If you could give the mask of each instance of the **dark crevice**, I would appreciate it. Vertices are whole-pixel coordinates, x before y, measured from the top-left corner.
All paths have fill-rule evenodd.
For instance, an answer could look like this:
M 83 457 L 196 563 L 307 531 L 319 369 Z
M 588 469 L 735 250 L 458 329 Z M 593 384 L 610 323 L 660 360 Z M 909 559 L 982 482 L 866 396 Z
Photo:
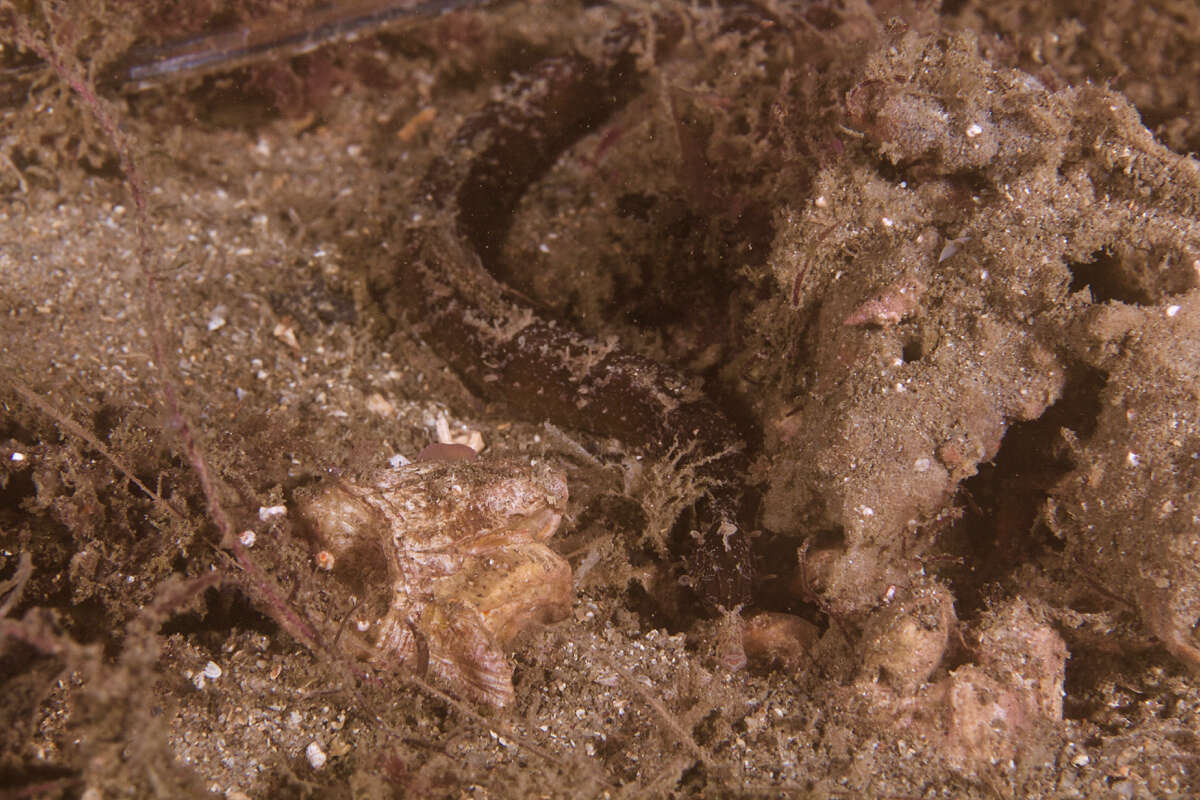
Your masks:
M 1151 298 L 1139 287 L 1130 281 L 1118 258 L 1110 250 L 1106 249 L 1095 253 L 1090 261 L 1069 264 L 1071 275 L 1070 292 L 1076 292 L 1086 288 L 1090 289 L 1094 301 L 1101 303 L 1114 300 L 1134 304 L 1145 304 L 1151 302 Z
M 913 338 L 902 345 L 902 357 L 905 363 L 913 363 L 918 361 L 924 356 L 924 346 L 922 341 L 918 338 Z
M 232 588 L 219 589 L 211 588 L 204 593 L 205 609 L 204 613 L 192 612 L 176 615 L 163 624 L 161 631 L 163 636 L 178 634 L 191 638 L 205 639 L 212 634 L 211 641 L 216 647 L 225 639 L 229 631 L 236 629 L 251 630 L 268 636 L 277 632 L 277 625 L 272 619 L 258 611 L 242 593 Z
M 1089 260 L 1068 264 L 1072 277 L 1070 291 L 1089 289 L 1095 302 L 1117 301 L 1137 305 L 1148 305 L 1162 302 L 1168 297 L 1186 292 L 1196 287 L 1197 277 L 1191 258 L 1171 248 L 1153 245 L 1138 247 L 1118 243 L 1095 252 Z
M 1061 437 L 1061 429 L 1068 429 L 1082 439 L 1094 433 L 1100 411 L 1100 393 L 1105 383 L 1104 374 L 1084 367 L 1070 374 L 1062 397 L 1038 419 L 1011 425 L 994 460 L 980 466 L 978 473 L 963 482 L 960 495 L 964 505 L 964 516 L 942 536 L 942 547 L 951 558 L 939 572 L 952 584 L 961 617 L 969 617 L 981 609 L 999 584 L 1014 568 L 1048 549 L 1057 549 L 1061 545 L 1038 518 L 1048 493 L 1074 466 Z

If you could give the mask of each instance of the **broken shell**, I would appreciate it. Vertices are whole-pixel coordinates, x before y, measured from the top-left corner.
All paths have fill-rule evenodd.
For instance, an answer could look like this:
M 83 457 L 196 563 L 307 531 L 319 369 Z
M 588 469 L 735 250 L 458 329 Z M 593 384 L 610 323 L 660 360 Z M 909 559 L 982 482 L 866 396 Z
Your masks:
M 570 564 L 543 544 L 560 526 L 567 498 L 567 484 L 561 475 L 543 466 L 533 467 L 515 461 L 423 461 L 356 480 L 344 479 L 297 491 L 297 507 L 318 551 L 318 559 L 352 593 L 361 599 L 360 607 L 379 615 L 378 623 L 364 626 L 366 635 L 344 631 L 341 642 L 354 655 L 390 669 L 402 665 L 420 672 L 426 668 L 458 695 L 496 706 L 506 705 L 513 698 L 512 669 L 503 651 L 530 625 L 561 620 L 569 614 L 572 586 Z

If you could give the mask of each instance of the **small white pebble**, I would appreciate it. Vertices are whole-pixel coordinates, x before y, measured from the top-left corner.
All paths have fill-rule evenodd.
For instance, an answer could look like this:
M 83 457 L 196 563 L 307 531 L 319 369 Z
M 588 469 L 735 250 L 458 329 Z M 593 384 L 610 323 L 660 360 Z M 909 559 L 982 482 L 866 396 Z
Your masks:
M 10 455 L 10 459 L 14 462 L 23 462 L 26 458 L 25 454 L 18 452 L 14 452 Z
M 919 473 L 928 472 L 932 465 L 931 459 L 927 457 L 920 457 L 915 460 L 913 466 L 914 470 Z
M 1131 467 L 1135 467 L 1139 466 L 1140 462 L 1140 456 L 1136 453 L 1130 450 L 1126 457 L 1127 464 Z
M 272 335 L 290 347 L 294 350 L 300 350 L 300 345 L 297 339 L 293 328 L 282 323 L 277 323 L 273 329 Z
M 814 204 L 819 208 L 824 208 L 828 207 L 828 200 L 823 194 L 814 199 Z
M 268 507 L 260 507 L 258 511 L 258 516 L 260 520 L 265 522 L 275 518 L 285 516 L 288 508 L 284 505 L 277 505 Z
M 217 306 L 211 311 L 209 319 L 207 323 L 207 327 L 209 331 L 215 331 L 226 325 L 226 315 L 228 311 L 227 307 L 222 304 Z
M 1171 305 L 1167 307 L 1166 312 L 1166 317 L 1172 317 L 1176 316 L 1181 309 L 1181 306 L 1177 305 Z
M 209 680 L 217 680 L 222 676 L 223 672 L 222 668 L 216 663 L 210 660 L 205 665 L 202 672 L 203 676 Z
M 391 468 L 396 469 L 403 466 L 406 466 L 412 462 L 408 458 L 401 454 L 395 454 L 388 459 L 388 463 Z
M 319 742 L 313 740 L 307 747 L 305 751 L 306 758 L 312 769 L 317 770 L 321 769 L 325 764 L 327 760 L 327 756 Z
M 894 226 L 894 221 L 890 218 L 885 216 L 881 218 L 881 221 L 884 226 L 890 228 Z
M 547 244 L 543 243 L 539 243 L 538 249 L 541 253 L 546 254 L 550 253 L 550 249 Z
M 969 138 L 974 138 L 983 133 L 983 128 L 977 123 L 972 123 L 966 130 L 966 136 Z
M 256 541 L 256 533 L 252 530 L 245 530 L 240 534 L 239 539 L 242 545 L 248 548 L 253 547 Z

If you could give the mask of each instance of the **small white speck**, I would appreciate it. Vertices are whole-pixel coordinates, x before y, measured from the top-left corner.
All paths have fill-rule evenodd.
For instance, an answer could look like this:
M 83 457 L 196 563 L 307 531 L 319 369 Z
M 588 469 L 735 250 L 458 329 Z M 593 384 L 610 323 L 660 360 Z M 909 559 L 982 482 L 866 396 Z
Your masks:
M 820 208 L 824 208 L 828 207 L 828 200 L 823 194 L 814 199 L 814 205 Z
M 346 151 L 349 156 L 353 158 L 359 158 L 364 150 L 360 144 L 352 144 L 347 146 Z
M 396 469 L 411 463 L 410 459 L 401 454 L 395 454 L 388 459 L 388 463 L 391 468 Z
M 26 458 L 25 454 L 18 452 L 13 452 L 10 456 L 10 460 L 16 462 L 23 462 Z
M 1088 765 L 1090 762 L 1090 757 L 1086 754 L 1081 753 L 1072 758 L 1072 764 L 1077 767 L 1082 767 Z
M 989 278 L 989 274 L 988 270 L 980 270 L 980 280 L 985 281 Z
M 915 460 L 913 466 L 914 470 L 919 473 L 927 472 L 932 466 L 932 460 L 927 457 L 920 457 Z
M 365 632 L 370 628 L 370 621 L 363 619 L 359 619 L 361 620 L 357 620 L 355 624 L 356 628 L 360 633 Z
M 968 138 L 974 138 L 983 133 L 983 128 L 977 123 L 973 123 L 967 128 L 965 133 Z
M 1167 317 L 1172 317 L 1176 316 L 1181 309 L 1181 306 L 1177 305 L 1171 305 L 1167 307 L 1165 312 Z
M 881 221 L 884 226 L 890 228 L 894 226 L 894 221 L 890 218 L 885 216 L 881 218 Z
M 207 325 L 208 331 L 215 331 L 226 325 L 226 315 L 228 310 L 224 303 L 215 307 L 211 313 Z
M 216 663 L 210 660 L 205 665 L 202 672 L 203 675 L 206 679 L 215 681 L 221 677 L 223 673 L 222 668 Z
M 1130 450 L 1126 457 L 1127 464 L 1131 467 L 1135 467 L 1139 466 L 1140 462 L 1140 456 L 1136 453 Z
M 550 253 L 550 249 L 548 245 L 544 243 L 539 243 L 538 249 L 541 253 L 546 254 Z
M 306 747 L 305 754 L 307 759 L 312 769 L 317 770 L 321 769 L 327 761 L 327 757 L 319 742 L 313 741 Z
M 256 541 L 256 533 L 252 530 L 245 530 L 240 534 L 239 539 L 242 545 L 248 548 L 253 547 Z
M 267 507 L 259 507 L 258 514 L 260 520 L 265 522 L 277 517 L 285 516 L 288 508 L 284 505 L 278 505 Z
M 856 510 L 861 516 L 866 517 L 873 517 L 875 513 L 874 509 L 870 507 L 864 505 L 860 505 Z

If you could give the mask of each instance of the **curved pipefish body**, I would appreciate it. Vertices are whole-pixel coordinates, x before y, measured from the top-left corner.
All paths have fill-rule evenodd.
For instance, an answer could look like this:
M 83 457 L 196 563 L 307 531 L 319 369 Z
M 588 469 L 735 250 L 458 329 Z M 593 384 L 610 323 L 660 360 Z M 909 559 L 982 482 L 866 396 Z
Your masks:
M 660 363 L 588 337 L 555 320 L 546 319 L 493 276 L 486 266 L 507 233 L 518 198 L 574 141 L 595 128 L 640 91 L 640 79 L 633 50 L 638 29 L 628 25 L 610 36 L 603 59 L 592 60 L 577 56 L 549 59 L 510 83 L 503 95 L 465 121 L 444 154 L 428 170 L 415 209 L 422 221 L 405 232 L 402 261 L 379 294 L 390 311 L 403 309 L 425 324 L 424 338 L 479 395 L 509 404 L 520 415 L 620 439 L 652 457 L 677 456 L 710 489 L 695 507 L 698 530 L 682 555 L 694 586 L 711 610 L 748 603 L 753 572 L 748 536 L 736 523 L 747 458 L 734 427 L 716 405 L 678 372 Z

